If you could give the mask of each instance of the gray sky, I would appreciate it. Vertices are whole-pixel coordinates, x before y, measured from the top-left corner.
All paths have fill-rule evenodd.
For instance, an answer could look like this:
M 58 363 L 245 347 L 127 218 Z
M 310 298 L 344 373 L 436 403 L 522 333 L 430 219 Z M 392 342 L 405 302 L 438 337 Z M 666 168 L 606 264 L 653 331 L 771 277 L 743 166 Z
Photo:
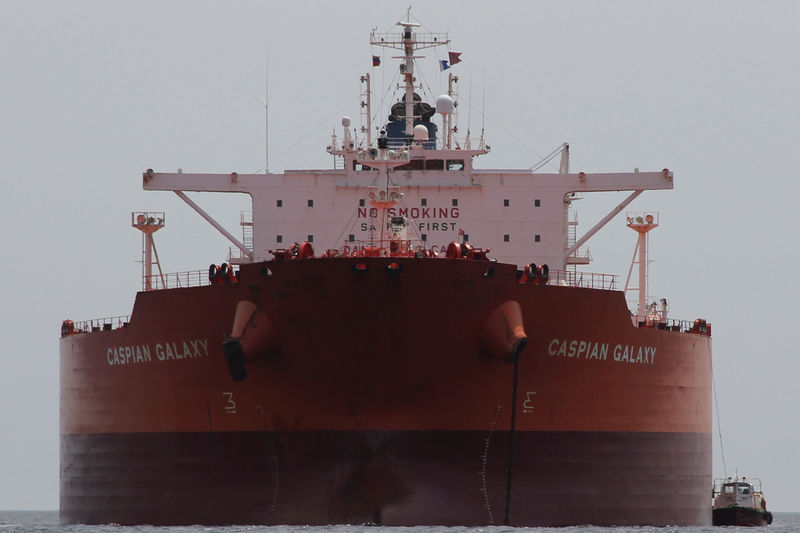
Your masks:
M 268 48 L 270 88 L 270 170 L 331 167 L 325 148 L 344 113 L 358 122 L 358 76 L 370 70 L 377 88 L 391 79 L 396 63 L 372 70 L 369 29 L 389 30 L 404 14 L 405 5 L 387 1 L 291 2 L 134 2 L 3 0 L 0 4 L 0 151 L 5 275 L 0 276 L 0 432 L 0 507 L 11 509 L 56 509 L 58 504 L 58 338 L 61 321 L 129 314 L 140 282 L 140 235 L 129 226 L 131 210 L 166 210 L 168 226 L 155 237 L 166 271 L 194 270 L 225 259 L 229 244 L 172 194 L 141 192 L 141 172 L 149 167 L 159 171 L 253 172 L 265 169 L 263 99 Z M 797 326 L 798 279 L 792 269 L 800 258 L 795 235 L 800 139 L 800 2 L 691 1 L 521 2 L 464 0 L 421 4 L 413 12 L 431 31 L 448 31 L 464 62 L 453 69 L 461 78 L 461 123 L 477 131 L 485 108 L 487 140 L 494 150 L 477 161 L 480 168 L 528 167 L 563 141 L 571 142 L 573 171 L 675 170 L 675 191 L 645 193 L 628 208 L 660 210 L 662 226 L 651 235 L 651 295 L 668 298 L 674 318 L 704 317 L 713 324 L 714 364 L 727 472 L 761 477 L 772 510 L 798 511 L 800 429 L 795 411 L 800 405 L 800 361 L 793 332 Z M 594 271 L 626 275 L 636 236 L 618 219 L 590 243 Z M 202 197 L 199 202 L 236 234 L 244 199 Z M 620 200 L 611 194 L 577 205 L 584 231 Z M 716 423 L 714 427 L 714 477 L 724 474 Z M 440 75 L 433 69 L 428 80 L 437 92 Z

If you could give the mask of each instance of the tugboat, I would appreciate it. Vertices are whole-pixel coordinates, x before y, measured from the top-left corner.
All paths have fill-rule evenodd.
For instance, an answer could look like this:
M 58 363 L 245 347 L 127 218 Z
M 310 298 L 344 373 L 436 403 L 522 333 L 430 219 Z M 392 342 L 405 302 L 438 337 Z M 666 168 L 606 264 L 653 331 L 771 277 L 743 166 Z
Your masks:
M 738 476 L 733 479 L 729 478 L 715 480 L 712 495 L 714 499 L 712 510 L 712 521 L 714 526 L 762 526 L 771 524 L 773 520 L 772 512 L 767 511 L 765 498 L 761 486 L 761 481 L 754 478 L 748 479 L 744 477 L 739 481 Z

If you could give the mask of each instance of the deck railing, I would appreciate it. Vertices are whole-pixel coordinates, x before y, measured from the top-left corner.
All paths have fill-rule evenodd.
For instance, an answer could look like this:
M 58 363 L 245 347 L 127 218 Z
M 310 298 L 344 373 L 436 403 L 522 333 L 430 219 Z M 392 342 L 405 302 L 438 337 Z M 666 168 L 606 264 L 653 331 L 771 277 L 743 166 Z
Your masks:
M 127 327 L 130 321 L 130 315 L 118 316 L 87 320 L 76 322 L 74 324 L 74 333 L 97 332 L 97 331 L 117 329 Z
M 634 314 L 632 320 L 634 324 L 641 328 L 646 328 L 675 331 L 690 333 L 706 336 L 711 336 L 711 324 L 699 319 L 693 321 L 689 320 L 652 318 L 649 317 L 642 321 L 638 321 Z
M 557 271 L 551 270 L 549 273 L 549 285 L 576 287 L 609 290 L 616 290 L 617 283 L 616 282 L 617 276 L 610 274 L 602 274 L 586 272 L 566 271 Z
M 166 273 L 162 275 L 156 274 L 150 276 L 150 284 L 151 290 L 196 287 L 210 284 L 207 270 L 196 270 L 190 271 Z M 142 290 L 146 290 L 147 284 L 147 276 L 144 276 L 142 282 Z
M 553 285 L 610 290 L 617 290 L 617 275 L 585 272 L 563 271 L 555 271 L 551 270 L 548 284 Z M 162 278 L 158 273 L 150 276 L 151 290 L 193 287 L 209 285 L 208 272 L 204 270 L 165 273 Z M 147 278 L 143 277 L 142 289 L 145 290 Z
M 616 275 L 569 271 L 550 271 L 548 285 L 587 288 L 605 290 L 616 290 Z M 156 290 L 194 287 L 210 285 L 207 271 L 203 270 L 168 273 L 162 276 L 157 274 L 151 277 L 151 290 Z M 637 323 L 635 317 L 633 317 L 635 327 L 694 333 L 710 336 L 710 325 L 703 322 L 674 319 L 652 319 L 648 317 L 645 321 Z M 127 327 L 130 321 L 130 315 L 124 315 L 80 321 L 74 323 L 74 333 L 79 333 L 104 331 Z M 146 285 L 143 279 L 143 290 Z

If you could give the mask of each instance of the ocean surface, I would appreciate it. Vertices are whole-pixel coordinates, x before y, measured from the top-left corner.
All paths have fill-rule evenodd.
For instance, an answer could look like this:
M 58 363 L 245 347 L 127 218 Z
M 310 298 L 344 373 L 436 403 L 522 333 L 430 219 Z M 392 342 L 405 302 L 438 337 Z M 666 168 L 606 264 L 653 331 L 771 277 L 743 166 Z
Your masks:
M 41 532 L 108 533 L 112 532 L 137 533 L 165 532 L 174 533 L 237 533 L 241 532 L 256 533 L 508 533 L 512 532 L 525 533 L 550 532 L 563 533 L 699 533 L 703 532 L 728 533 L 742 532 L 747 533 L 763 530 L 767 533 L 777 533 L 800 532 L 800 513 L 774 513 L 773 524 L 764 528 L 732 527 L 677 527 L 673 526 L 661 527 L 602 527 L 588 526 L 557 528 L 514 528 L 497 526 L 476 528 L 458 527 L 394 527 L 342 525 L 321 527 L 299 526 L 231 526 L 219 527 L 195 526 L 173 527 L 104 525 L 97 526 L 77 525 L 60 525 L 57 511 L 0 511 L 0 533 L 23 532 Z

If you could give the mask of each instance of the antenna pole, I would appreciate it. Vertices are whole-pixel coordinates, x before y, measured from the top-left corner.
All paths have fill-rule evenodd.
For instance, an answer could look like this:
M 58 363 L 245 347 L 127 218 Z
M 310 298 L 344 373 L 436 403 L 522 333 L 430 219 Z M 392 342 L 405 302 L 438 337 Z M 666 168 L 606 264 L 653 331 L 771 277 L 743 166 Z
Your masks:
M 266 71 L 265 98 L 265 174 L 269 174 L 269 117 L 268 113 L 269 101 L 269 46 L 267 46 Z
M 403 40 L 405 51 L 405 62 L 403 66 L 403 71 L 405 82 L 405 108 L 406 136 L 413 136 L 414 120 L 414 73 L 414 43 L 412 31 L 410 23 L 403 25 L 403 26 Z M 409 9 L 409 20 L 410 18 L 410 7 Z
M 363 84 L 361 106 L 361 118 L 362 125 L 361 132 L 366 134 L 366 146 L 369 147 L 372 145 L 371 140 L 371 132 L 372 128 L 371 121 L 371 89 L 370 74 L 367 73 L 359 79 Z M 367 126 L 363 126 L 365 122 Z

